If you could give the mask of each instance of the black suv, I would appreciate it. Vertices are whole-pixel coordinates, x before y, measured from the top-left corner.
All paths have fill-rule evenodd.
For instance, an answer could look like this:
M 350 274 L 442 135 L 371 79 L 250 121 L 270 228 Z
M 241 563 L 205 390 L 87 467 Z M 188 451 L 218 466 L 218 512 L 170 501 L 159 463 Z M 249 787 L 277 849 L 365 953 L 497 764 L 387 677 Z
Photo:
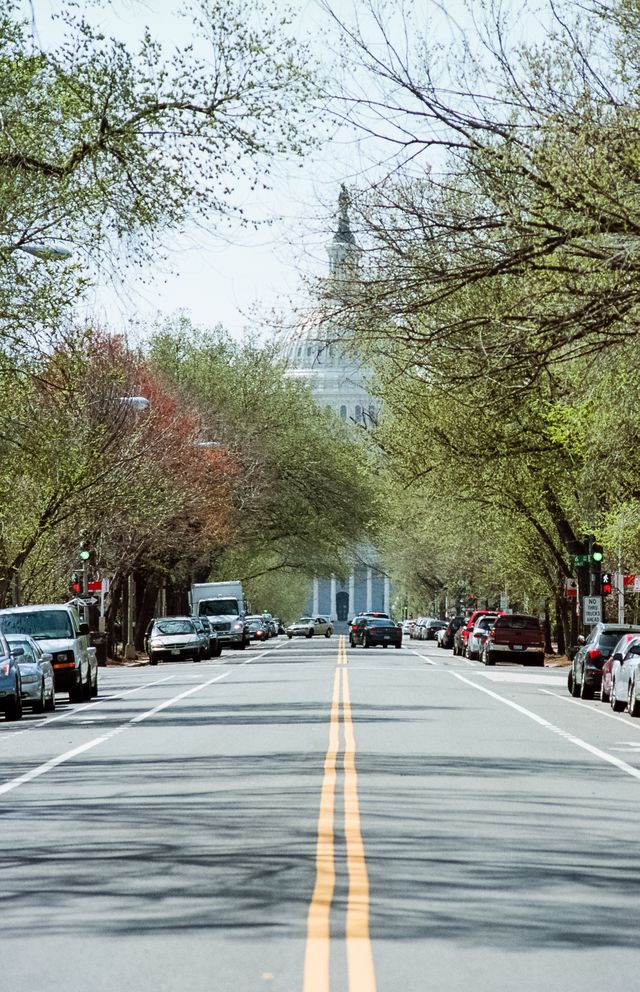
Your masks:
M 617 642 L 624 634 L 636 632 L 640 633 L 640 626 L 608 623 L 599 623 L 594 626 L 586 641 L 571 650 L 573 654 L 572 663 L 568 675 L 568 689 L 572 696 L 590 699 L 601 689 L 602 675 L 602 668 L 606 660 L 610 657 Z

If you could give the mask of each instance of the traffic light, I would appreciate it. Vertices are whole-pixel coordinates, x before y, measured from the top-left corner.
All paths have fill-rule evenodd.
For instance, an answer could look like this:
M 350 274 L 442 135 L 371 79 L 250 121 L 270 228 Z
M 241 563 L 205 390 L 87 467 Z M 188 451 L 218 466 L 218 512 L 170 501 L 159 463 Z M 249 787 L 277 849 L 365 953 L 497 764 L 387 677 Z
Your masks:
M 70 592 L 76 595 L 80 594 L 81 590 L 81 583 L 78 576 L 75 573 L 70 576 L 70 584 L 69 588 Z
M 594 543 L 591 546 L 590 554 L 591 562 L 596 565 L 600 566 L 604 558 L 604 550 L 602 546 L 598 544 Z
M 608 574 L 602 574 L 602 581 L 601 585 L 602 589 L 602 595 L 608 595 L 612 593 L 612 587 L 611 576 Z
M 89 543 L 86 539 L 82 539 L 80 545 L 79 555 L 80 559 L 84 562 L 88 562 L 91 556 L 91 552 L 90 548 Z

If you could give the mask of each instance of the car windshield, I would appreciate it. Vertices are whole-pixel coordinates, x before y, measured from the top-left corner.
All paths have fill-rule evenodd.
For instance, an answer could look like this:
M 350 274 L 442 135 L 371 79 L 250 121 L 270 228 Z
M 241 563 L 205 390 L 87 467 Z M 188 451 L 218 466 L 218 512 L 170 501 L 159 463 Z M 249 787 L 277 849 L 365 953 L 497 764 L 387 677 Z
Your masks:
M 540 626 L 539 622 L 535 617 L 519 616 L 509 616 L 491 620 L 500 628 L 523 629 L 533 629 L 538 630 Z
M 240 611 L 238 604 L 238 600 L 234 598 L 227 599 L 207 600 L 200 602 L 198 613 L 208 616 L 233 615 L 238 615 Z
M 376 618 L 372 618 L 367 620 L 367 626 L 374 627 L 392 627 L 395 625 L 388 619 Z
M 192 622 L 188 620 L 165 620 L 155 623 L 153 633 L 165 635 L 184 634 L 189 634 L 194 632 L 194 626 Z
M 261 620 L 253 620 L 248 622 L 247 626 L 251 629 L 256 629 L 262 627 L 263 625 Z
M 37 640 L 49 639 L 74 638 L 75 634 L 69 613 L 64 610 L 45 610 L 29 612 L 12 613 L 0 616 L 0 627 L 5 634 L 27 634 Z

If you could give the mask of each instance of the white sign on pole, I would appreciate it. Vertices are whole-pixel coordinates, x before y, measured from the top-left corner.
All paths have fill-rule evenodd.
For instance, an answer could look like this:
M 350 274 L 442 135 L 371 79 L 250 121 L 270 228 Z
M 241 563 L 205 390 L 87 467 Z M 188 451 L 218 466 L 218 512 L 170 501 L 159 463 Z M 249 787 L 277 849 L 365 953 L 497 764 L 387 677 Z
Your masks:
M 599 596 L 585 596 L 583 599 L 583 620 L 584 624 L 593 625 L 602 621 L 602 598 Z

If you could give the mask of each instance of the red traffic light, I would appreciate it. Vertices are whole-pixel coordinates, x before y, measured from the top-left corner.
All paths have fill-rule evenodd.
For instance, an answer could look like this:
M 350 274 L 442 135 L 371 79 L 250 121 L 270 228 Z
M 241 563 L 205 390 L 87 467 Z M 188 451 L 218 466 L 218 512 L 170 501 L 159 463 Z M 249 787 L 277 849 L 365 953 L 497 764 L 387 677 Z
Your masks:
M 612 585 L 610 575 L 606 574 L 602 576 L 602 594 L 607 595 L 611 594 L 612 590 Z

